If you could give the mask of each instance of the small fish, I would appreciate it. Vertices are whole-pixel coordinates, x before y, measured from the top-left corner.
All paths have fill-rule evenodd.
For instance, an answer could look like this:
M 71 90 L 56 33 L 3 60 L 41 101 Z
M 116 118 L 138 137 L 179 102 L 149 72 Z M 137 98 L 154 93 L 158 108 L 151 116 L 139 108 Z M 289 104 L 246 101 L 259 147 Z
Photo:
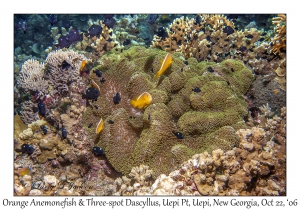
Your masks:
M 67 70 L 72 66 L 65 60 L 63 61 L 61 67 L 62 65 L 62 69 L 66 69 Z
M 26 34 L 27 28 L 27 22 L 25 20 L 21 20 L 19 21 L 18 22 L 16 26 L 15 24 L 15 28 L 18 30 L 24 31 L 22 32 L 25 34 Z
M 226 81 L 228 86 L 229 84 L 230 86 L 230 82 L 228 81 Z
M 201 91 L 200 88 L 196 87 L 193 89 L 192 89 L 194 92 L 199 93 Z
M 148 116 L 148 121 L 150 121 L 150 113 Z
M 94 70 L 94 72 L 98 77 L 102 77 L 102 72 L 99 70 Z
M 249 34 L 248 35 L 244 37 L 251 39 L 253 38 L 253 35 Z
M 110 124 L 114 124 L 114 121 L 113 120 L 109 120 L 108 123 Z
M 212 73 L 215 71 L 210 67 L 208 67 L 207 70 L 208 71 Z
M 62 135 L 63 139 L 67 138 L 67 132 L 64 126 L 62 126 L 62 130 L 60 131 L 62 131 Z
M 248 49 L 244 46 L 242 46 L 238 49 L 243 52 L 244 51 Z
M 139 109 L 147 107 L 152 101 L 152 96 L 147 92 L 142 93 L 140 96 L 139 96 L 131 100 L 130 103 L 134 108 L 139 108 Z
M 100 81 L 101 83 L 105 83 L 103 82 L 107 81 L 103 78 L 101 78 Z
M 52 14 L 50 14 L 48 18 L 51 25 L 52 26 L 58 22 L 58 20 L 56 16 Z
M 31 155 L 34 151 L 34 149 L 31 145 L 27 144 L 23 144 L 21 147 L 22 154 L 23 153 L 27 153 L 25 154 Z
M 99 25 L 93 25 L 88 29 L 88 33 L 87 33 L 84 35 L 91 38 L 95 36 L 99 38 L 101 33 L 102 33 L 103 28 Z
M 227 35 L 227 36 L 234 33 L 234 29 L 231 27 L 229 26 L 227 26 L 223 28 L 223 33 L 226 33 Z
M 44 125 L 42 125 L 41 128 L 45 136 L 46 133 L 47 135 L 47 127 Z
M 98 147 L 94 147 L 93 149 L 93 153 L 96 155 L 100 155 L 104 154 L 104 150 L 102 148 Z
M 80 73 L 84 68 L 87 62 L 86 60 L 83 60 L 81 64 L 81 66 L 79 70 Z
M 183 139 L 184 137 L 184 135 L 182 133 L 178 132 L 173 132 L 174 135 L 179 139 Z
M 231 72 L 234 72 L 234 70 L 235 69 L 231 68 Z
M 158 17 L 158 15 L 156 14 L 149 14 L 147 18 L 147 22 L 151 24 L 151 25 L 154 24 L 154 23 Z
M 102 117 L 96 127 L 96 134 L 98 134 L 103 130 L 104 124 L 104 120 L 103 122 Z
M 86 94 L 85 95 L 87 99 L 97 99 L 99 97 L 100 93 L 101 92 L 97 89 L 93 87 L 91 87 L 86 90 Z
M 97 109 L 98 109 L 98 106 L 97 105 L 93 106 Z
M 272 91 L 273 96 L 274 95 L 278 94 L 280 90 L 278 89 L 276 89 Z
M 161 26 L 161 27 L 158 28 L 157 32 L 154 33 L 158 34 L 156 35 L 162 38 L 162 40 L 165 40 L 168 36 L 168 34 L 165 28 Z
M 202 18 L 198 15 L 197 14 L 195 21 L 196 19 L 196 24 L 200 25 L 200 24 L 202 20 Z
M 157 73 L 154 78 L 156 79 L 160 76 L 169 68 L 172 63 L 172 55 L 169 53 L 167 53 L 163 61 L 159 71 Z
M 43 103 L 41 101 L 38 105 L 39 113 L 41 116 L 45 116 L 46 112 L 46 109 Z
M 93 124 L 94 123 L 90 123 L 88 126 L 88 128 L 91 128 Z
M 120 103 L 121 99 L 120 95 L 121 94 L 117 93 L 113 96 L 113 101 L 115 105 Z
M 124 46 L 131 44 L 131 40 L 130 39 L 126 39 L 123 43 Z
M 19 169 L 18 168 L 18 172 L 20 176 L 24 176 L 30 174 L 31 172 L 31 171 L 29 167 L 24 167 Z
M 68 48 L 72 43 L 72 42 L 68 40 L 66 36 L 62 35 L 58 38 L 58 43 L 54 45 L 57 47 L 62 48 Z
M 109 28 L 114 28 L 112 27 L 116 24 L 116 20 L 113 18 L 107 18 L 103 21 L 103 25 L 104 24 Z

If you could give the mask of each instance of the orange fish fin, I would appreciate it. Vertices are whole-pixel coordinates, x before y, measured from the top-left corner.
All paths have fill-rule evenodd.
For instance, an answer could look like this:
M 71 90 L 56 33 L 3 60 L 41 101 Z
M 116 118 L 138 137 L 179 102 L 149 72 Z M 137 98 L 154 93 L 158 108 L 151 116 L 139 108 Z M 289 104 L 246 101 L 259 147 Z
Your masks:
M 103 130 L 104 124 L 104 120 L 103 122 L 102 117 L 96 127 L 96 134 L 98 134 Z

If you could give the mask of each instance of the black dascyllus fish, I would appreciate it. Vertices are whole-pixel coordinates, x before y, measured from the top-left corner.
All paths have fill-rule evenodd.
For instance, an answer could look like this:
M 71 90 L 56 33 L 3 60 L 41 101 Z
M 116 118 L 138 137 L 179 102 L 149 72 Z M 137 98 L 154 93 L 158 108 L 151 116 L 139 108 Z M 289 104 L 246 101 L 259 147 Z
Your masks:
M 154 23 L 158 17 L 158 15 L 156 14 L 149 14 L 147 18 L 147 22 L 151 24 L 151 25 L 154 24 Z
M 244 46 L 242 46 L 238 49 L 243 52 L 244 51 L 248 49 Z
M 91 87 L 86 90 L 86 94 L 85 95 L 87 99 L 97 99 L 99 97 L 100 93 L 101 92 L 97 89 L 93 87 Z
M 81 34 L 80 31 L 75 29 L 76 28 L 72 28 L 66 36 L 67 40 L 72 43 L 75 42 L 81 41 L 83 38 L 82 32 Z
M 113 120 L 109 120 L 108 123 L 110 124 L 114 124 L 114 121 Z
M 234 32 L 233 28 L 229 26 L 227 26 L 223 28 L 223 32 L 227 34 L 228 35 L 235 33 Z
M 47 127 L 44 125 L 42 125 L 41 128 L 45 136 L 46 133 L 47 135 Z
M 102 33 L 102 27 L 99 25 L 93 25 L 88 29 L 88 33 L 86 34 L 85 35 L 92 38 L 93 37 L 95 36 L 99 38 L 101 33 Z
M 67 132 L 64 126 L 62 128 L 62 135 L 63 139 L 67 138 Z
M 56 47 L 61 48 L 68 48 L 71 44 L 72 42 L 69 41 L 66 36 L 62 35 L 58 38 L 58 44 L 55 44 Z
M 94 70 L 94 72 L 98 77 L 102 77 L 102 72 L 99 70 Z
M 61 65 L 62 69 L 64 69 L 68 70 L 71 66 L 66 60 L 64 60 Z
M 198 14 L 196 17 L 196 24 L 200 24 L 202 20 L 202 19 Z
M 210 67 L 208 67 L 207 70 L 212 73 L 215 71 Z
M 100 81 L 101 83 L 105 83 L 103 82 L 107 81 L 103 78 L 101 78 Z
M 193 89 L 192 89 L 194 92 L 199 93 L 201 91 L 200 88 L 196 87 Z
M 178 132 L 173 132 L 174 135 L 179 139 L 183 139 L 184 137 L 184 135 L 182 133 Z
M 109 28 L 114 28 L 112 27 L 116 24 L 116 20 L 113 18 L 106 18 L 103 23 Z
M 91 128 L 93 124 L 94 123 L 90 123 L 88 126 L 88 128 Z
M 98 147 L 94 147 L 93 149 L 93 153 L 96 155 L 100 155 L 104 154 L 104 150 L 102 148 Z
M 51 25 L 52 26 L 58 22 L 58 20 L 56 16 L 52 14 L 51 15 L 50 14 L 48 18 Z
M 31 145 L 27 144 L 23 144 L 21 147 L 22 154 L 23 153 L 27 153 L 25 154 L 31 155 L 34 151 L 34 149 Z
M 253 35 L 249 34 L 248 35 L 244 37 L 251 39 L 253 38 Z
M 38 105 L 39 113 L 41 116 L 45 116 L 46 112 L 46 109 L 43 103 L 41 101 Z
M 120 103 L 121 99 L 120 94 L 118 93 L 116 93 L 113 98 L 113 101 L 115 105 Z
M 123 43 L 124 46 L 128 45 L 132 42 L 131 41 L 130 39 L 126 39 Z
M 164 40 L 166 40 L 164 39 L 168 37 L 168 33 L 167 33 L 165 28 L 161 26 L 160 28 L 159 26 L 157 33 L 156 31 L 157 36 L 161 37 L 163 41 Z

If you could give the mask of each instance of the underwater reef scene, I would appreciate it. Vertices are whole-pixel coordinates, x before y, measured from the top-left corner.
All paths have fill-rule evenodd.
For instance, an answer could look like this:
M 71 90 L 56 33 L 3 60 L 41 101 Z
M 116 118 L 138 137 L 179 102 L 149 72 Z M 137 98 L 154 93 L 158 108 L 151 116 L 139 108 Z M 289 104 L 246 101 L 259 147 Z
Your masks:
M 286 14 L 280 14 L 126 14 L 65 15 L 61 14 L 15 14 L 14 20 L 14 195 L 97 195 L 245 195 L 250 196 L 259 195 L 286 196 Z

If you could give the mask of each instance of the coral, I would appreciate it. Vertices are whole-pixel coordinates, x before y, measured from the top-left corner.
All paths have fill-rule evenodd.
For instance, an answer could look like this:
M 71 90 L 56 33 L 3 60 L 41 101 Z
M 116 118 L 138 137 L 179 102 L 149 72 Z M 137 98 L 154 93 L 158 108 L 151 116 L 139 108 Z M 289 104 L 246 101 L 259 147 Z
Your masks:
M 215 195 L 227 195 L 232 196 L 241 195 L 252 196 L 256 195 L 260 196 L 265 195 L 271 196 L 286 195 L 286 165 L 285 146 L 286 142 L 284 137 L 285 133 L 281 133 L 276 137 L 279 141 L 274 142 L 267 130 L 258 127 L 254 127 L 250 129 L 241 129 L 236 132 L 240 140 L 239 145 L 231 150 L 225 151 L 218 149 L 214 150 L 210 153 L 206 152 L 194 155 L 191 159 L 183 162 L 178 170 L 173 171 L 167 176 L 162 174 L 156 178 L 152 185 L 148 186 L 141 192 L 133 187 L 135 185 L 130 178 L 123 176 L 121 180 L 126 180 L 126 184 L 122 189 L 117 187 L 117 195 Z M 130 191 L 123 191 L 126 189 L 130 189 Z
M 282 86 L 277 82 L 275 78 L 276 78 L 275 75 L 268 75 L 264 76 L 258 75 L 252 85 L 253 98 L 252 103 L 257 107 L 259 107 L 268 103 L 272 108 L 277 107 L 281 107 L 286 106 L 286 92 L 281 88 Z
M 81 65 L 84 60 L 88 61 L 88 59 L 83 55 L 76 52 L 72 50 L 62 51 L 64 50 L 57 50 L 49 53 L 46 59 L 45 66 L 45 78 L 47 78 L 50 84 L 55 92 L 51 94 L 53 94 L 56 92 L 60 94 L 67 92 L 69 92 L 69 87 L 74 83 L 78 83 L 82 82 L 80 75 L 80 69 Z M 71 65 L 69 68 L 65 68 L 62 64 L 64 61 Z
M 40 119 L 38 113 L 39 112 L 33 112 L 33 108 L 38 106 L 37 105 L 31 101 L 25 101 L 22 105 L 21 107 L 20 116 L 22 120 L 25 124 L 29 124 L 39 119 Z
M 114 168 L 126 175 L 130 173 L 131 168 L 142 164 L 147 165 L 153 170 L 153 176 L 156 177 L 160 174 L 169 172 L 177 167 L 182 161 L 186 160 L 194 154 L 219 148 L 230 149 L 237 144 L 238 140 L 234 130 L 245 128 L 243 117 L 247 115 L 247 105 L 242 96 L 247 90 L 253 80 L 253 74 L 242 62 L 234 60 L 226 60 L 219 64 L 211 62 L 198 62 L 190 57 L 188 61 L 190 65 L 185 65 L 182 53 L 172 53 L 173 64 L 158 80 L 153 77 L 160 68 L 159 60 L 164 58 L 166 53 L 158 49 L 138 47 L 132 47 L 119 54 L 105 54 L 99 61 L 99 65 L 93 68 L 102 71 L 102 78 L 105 78 L 105 83 L 101 82 L 95 73 L 91 73 L 88 77 L 100 87 L 100 95 L 96 101 L 91 101 L 83 116 L 83 122 L 89 138 L 93 139 L 97 146 L 103 148 L 107 158 Z M 146 109 L 138 109 L 131 106 L 129 101 L 143 93 L 147 92 L 152 95 L 152 102 Z M 104 127 L 100 134 L 95 134 L 95 127 L 101 118 L 104 120 Z M 112 100 L 116 93 L 120 94 L 121 100 L 117 105 Z M 173 132 L 181 132 L 184 136 L 183 140 L 177 138 Z M 197 87 L 202 90 L 198 93 L 192 90 Z M 109 123 L 110 119 L 115 123 Z
M 232 58 L 231 55 L 235 54 L 239 54 L 240 48 L 247 45 L 247 49 L 255 48 L 254 42 L 257 42 L 260 37 L 260 32 L 253 28 L 242 31 L 235 31 L 234 23 L 223 15 L 199 15 L 200 22 L 197 22 L 195 18 L 188 19 L 183 17 L 175 19 L 166 30 L 168 37 L 164 39 L 156 35 L 153 39 L 152 46 L 162 49 L 168 52 L 178 51 L 183 53 L 186 58 L 195 57 L 198 61 L 203 60 L 221 61 L 228 58 Z M 227 34 L 225 30 L 227 26 L 233 30 L 232 34 Z M 243 60 L 249 56 L 243 53 L 241 58 L 239 55 L 239 59 Z M 249 34 L 253 38 L 247 38 Z
M 39 62 L 39 61 L 32 59 L 28 59 L 30 60 L 25 61 L 21 68 L 21 72 L 20 72 L 18 81 L 17 82 L 19 86 L 27 91 L 39 91 L 45 94 L 47 93 L 48 88 L 48 84 L 47 80 L 44 79 L 44 64 Z
M 124 176 L 122 178 L 118 178 L 115 180 L 115 184 L 117 187 L 116 191 L 118 191 L 113 195 L 145 195 L 149 194 L 150 188 L 154 181 L 152 177 L 152 170 L 149 170 L 149 167 L 144 165 L 139 165 L 141 166 L 133 167 L 131 171 L 128 175 L 128 177 Z
M 102 31 L 98 39 L 97 35 L 93 37 L 86 36 L 88 35 L 83 34 L 83 40 L 77 43 L 75 47 L 76 49 L 84 52 L 85 51 L 92 51 L 89 55 L 90 58 L 94 61 L 96 61 L 99 57 L 103 56 L 106 52 L 111 51 L 117 43 L 116 41 L 113 41 L 111 37 L 113 30 L 108 28 L 105 24 L 101 23 L 103 22 L 98 20 L 94 22 L 93 23 L 90 19 L 88 22 L 89 26 L 96 25 L 98 25 L 102 27 Z
M 282 54 L 282 52 L 286 50 L 286 15 L 284 14 L 279 14 L 278 16 L 273 18 L 272 21 L 272 22 L 275 26 L 274 31 L 275 29 L 276 34 L 275 38 L 272 41 L 271 49 L 274 54 Z

